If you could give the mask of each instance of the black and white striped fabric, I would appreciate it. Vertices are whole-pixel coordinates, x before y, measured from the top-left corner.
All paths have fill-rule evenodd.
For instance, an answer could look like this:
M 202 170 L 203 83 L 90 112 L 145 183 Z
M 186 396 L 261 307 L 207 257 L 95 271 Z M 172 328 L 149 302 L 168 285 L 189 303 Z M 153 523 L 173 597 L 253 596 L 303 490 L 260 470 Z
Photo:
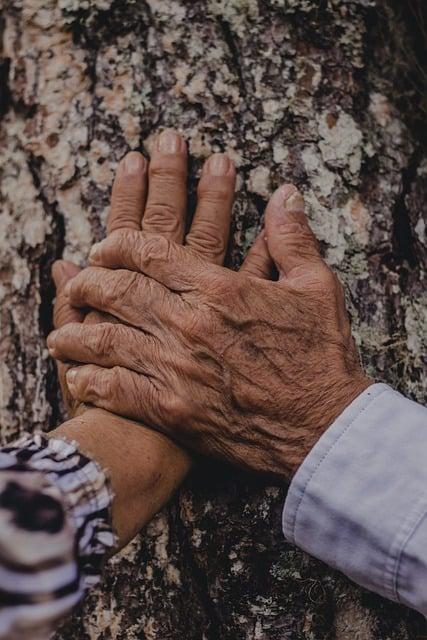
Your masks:
M 79 452 L 75 444 L 59 439 L 48 439 L 39 434 L 0 450 L 0 640 L 46 640 L 58 622 L 81 598 L 85 590 L 98 582 L 106 554 L 115 544 L 115 537 L 111 528 L 110 511 L 112 494 L 105 474 L 97 464 Z

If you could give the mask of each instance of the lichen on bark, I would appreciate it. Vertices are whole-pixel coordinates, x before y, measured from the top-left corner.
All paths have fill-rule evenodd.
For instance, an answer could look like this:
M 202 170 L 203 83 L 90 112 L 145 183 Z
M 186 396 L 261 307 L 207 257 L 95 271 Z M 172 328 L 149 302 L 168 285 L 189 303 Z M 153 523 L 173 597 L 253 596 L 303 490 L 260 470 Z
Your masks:
M 113 173 L 126 150 L 148 148 L 151 136 L 159 127 L 174 126 L 187 137 L 191 154 L 190 215 L 194 207 L 196 181 L 204 158 L 213 151 L 227 151 L 235 161 L 239 176 L 228 265 L 236 269 L 262 222 L 262 213 L 269 194 L 281 181 L 293 181 L 305 192 L 310 220 L 328 260 L 346 284 L 354 331 L 369 372 L 419 400 L 426 395 L 422 380 L 427 330 L 425 290 L 427 165 L 426 141 L 420 133 L 421 102 L 405 80 L 396 42 L 409 40 L 407 22 L 397 19 L 400 5 L 364 0 L 3 0 L 0 27 L 3 37 L 0 77 L 1 152 L 0 165 L 0 423 L 3 442 L 34 428 L 50 429 L 61 417 L 55 374 L 43 343 L 51 324 L 52 287 L 49 270 L 52 260 L 62 255 L 84 265 L 90 245 L 103 236 Z M 59 632 L 56 638 L 234 640 L 324 639 L 415 640 L 424 630 L 419 616 L 356 588 L 339 575 L 284 542 L 279 521 L 285 490 L 266 481 L 214 465 L 195 472 L 175 499 L 132 544 L 110 563 L 103 585 L 86 599 L 79 612 Z

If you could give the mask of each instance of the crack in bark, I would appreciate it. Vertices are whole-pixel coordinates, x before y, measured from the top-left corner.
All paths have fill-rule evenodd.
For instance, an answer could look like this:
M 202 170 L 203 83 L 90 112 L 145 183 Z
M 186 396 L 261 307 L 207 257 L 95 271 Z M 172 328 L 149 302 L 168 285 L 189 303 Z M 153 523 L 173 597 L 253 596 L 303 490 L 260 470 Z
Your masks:
M 2 45 L 5 26 L 5 19 L 0 15 L 0 88 L 0 120 L 8 111 L 12 99 L 9 86 L 9 75 L 11 59 L 3 56 L 3 49 Z
M 237 46 L 234 35 L 231 30 L 229 23 L 221 17 L 217 17 L 217 21 L 219 25 L 226 45 L 229 51 L 233 69 L 237 77 L 239 86 L 239 90 L 243 98 L 247 96 L 247 91 L 244 78 L 243 71 L 240 61 L 240 53 Z
M 10 59 L 6 58 L 0 62 L 0 119 L 8 112 L 11 101 L 11 97 L 8 83 L 9 75 L 10 63 Z
M 64 218 L 59 212 L 55 204 L 50 204 L 43 192 L 39 175 L 41 160 L 30 153 L 27 163 L 34 185 L 38 192 L 45 214 L 51 219 L 51 233 L 46 237 L 38 267 L 39 283 L 41 293 L 38 318 L 41 335 L 46 337 L 52 329 L 52 313 L 55 291 L 51 276 L 51 267 L 54 261 L 62 256 L 65 246 L 65 223 Z M 51 408 L 51 414 L 49 422 L 49 428 L 53 428 L 62 417 L 59 398 L 57 377 L 55 368 L 51 362 L 49 368 L 49 374 L 46 378 L 46 399 Z
M 217 640 L 224 637 L 222 626 L 217 610 L 210 596 L 208 582 L 206 574 L 199 566 L 194 556 L 192 547 L 188 539 L 188 528 L 181 516 L 179 508 L 177 511 L 177 518 L 180 524 L 176 529 L 179 541 L 182 551 L 182 558 L 185 559 L 191 578 L 191 583 L 193 588 L 196 592 L 201 606 L 209 623 L 209 628 L 204 630 L 206 634 L 206 640 Z
M 406 203 L 406 198 L 409 194 L 417 173 L 420 161 L 420 150 L 417 150 L 402 173 L 402 189 L 393 209 L 393 220 L 392 241 L 395 266 L 402 266 L 406 262 L 412 270 L 419 264 L 414 249 L 414 242 L 408 210 Z

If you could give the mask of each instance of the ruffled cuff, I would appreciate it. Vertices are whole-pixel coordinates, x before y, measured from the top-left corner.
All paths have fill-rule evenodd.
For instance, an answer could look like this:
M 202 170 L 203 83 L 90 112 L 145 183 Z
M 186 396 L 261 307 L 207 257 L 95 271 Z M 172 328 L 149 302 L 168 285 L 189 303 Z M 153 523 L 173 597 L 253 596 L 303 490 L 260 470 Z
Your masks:
M 113 495 L 107 475 L 98 464 L 80 452 L 76 443 L 57 438 L 46 438 L 42 433 L 22 439 L 13 445 L 2 449 L 0 460 L 0 469 L 40 471 L 60 491 L 67 518 L 75 530 L 76 563 L 85 589 L 90 588 L 99 581 L 106 554 L 115 546 L 116 538 L 112 529 L 110 511 Z

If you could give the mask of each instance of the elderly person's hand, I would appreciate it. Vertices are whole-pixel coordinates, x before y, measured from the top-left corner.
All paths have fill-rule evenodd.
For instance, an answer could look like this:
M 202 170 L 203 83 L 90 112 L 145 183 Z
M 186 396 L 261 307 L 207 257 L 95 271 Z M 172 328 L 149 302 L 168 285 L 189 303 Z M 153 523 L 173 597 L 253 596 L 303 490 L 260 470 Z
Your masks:
M 187 146 L 182 137 L 175 131 L 169 129 L 152 139 L 150 163 L 138 152 L 129 152 L 119 164 L 112 191 L 111 207 L 107 223 L 107 234 L 124 229 L 143 230 L 149 233 L 155 233 L 178 243 L 183 243 L 187 214 Z M 235 169 L 231 160 L 223 154 L 214 154 L 209 157 L 204 166 L 198 190 L 199 199 L 194 221 L 185 240 L 197 253 L 213 263 L 223 264 L 228 240 L 231 213 L 235 184 Z M 69 323 L 96 324 L 100 322 L 117 322 L 116 318 L 108 314 L 95 310 L 84 311 L 71 306 L 69 300 L 64 291 L 66 285 L 81 269 L 70 261 L 58 260 L 53 264 L 52 273 L 56 288 L 53 321 L 55 330 Z M 87 408 L 70 394 L 65 375 L 71 366 L 56 359 L 59 383 L 64 404 L 69 416 L 79 415 Z
M 255 470 L 270 472 L 289 479 L 319 437 L 341 412 L 371 381 L 364 375 L 350 329 L 342 287 L 322 258 L 305 216 L 303 198 L 293 186 L 287 184 L 276 191 L 268 205 L 265 219 L 268 250 L 279 272 L 279 281 L 264 280 L 271 267 L 264 238 L 259 238 L 239 274 L 201 260 L 194 252 L 162 237 L 132 231 L 116 232 L 93 249 L 90 268 L 75 277 L 67 290 L 71 303 L 77 307 L 91 306 L 114 315 L 128 324 L 85 326 L 72 323 L 49 338 L 49 345 L 55 356 L 64 360 L 72 359 L 92 364 L 71 369 L 67 377 L 72 397 L 145 422 L 197 450 Z

